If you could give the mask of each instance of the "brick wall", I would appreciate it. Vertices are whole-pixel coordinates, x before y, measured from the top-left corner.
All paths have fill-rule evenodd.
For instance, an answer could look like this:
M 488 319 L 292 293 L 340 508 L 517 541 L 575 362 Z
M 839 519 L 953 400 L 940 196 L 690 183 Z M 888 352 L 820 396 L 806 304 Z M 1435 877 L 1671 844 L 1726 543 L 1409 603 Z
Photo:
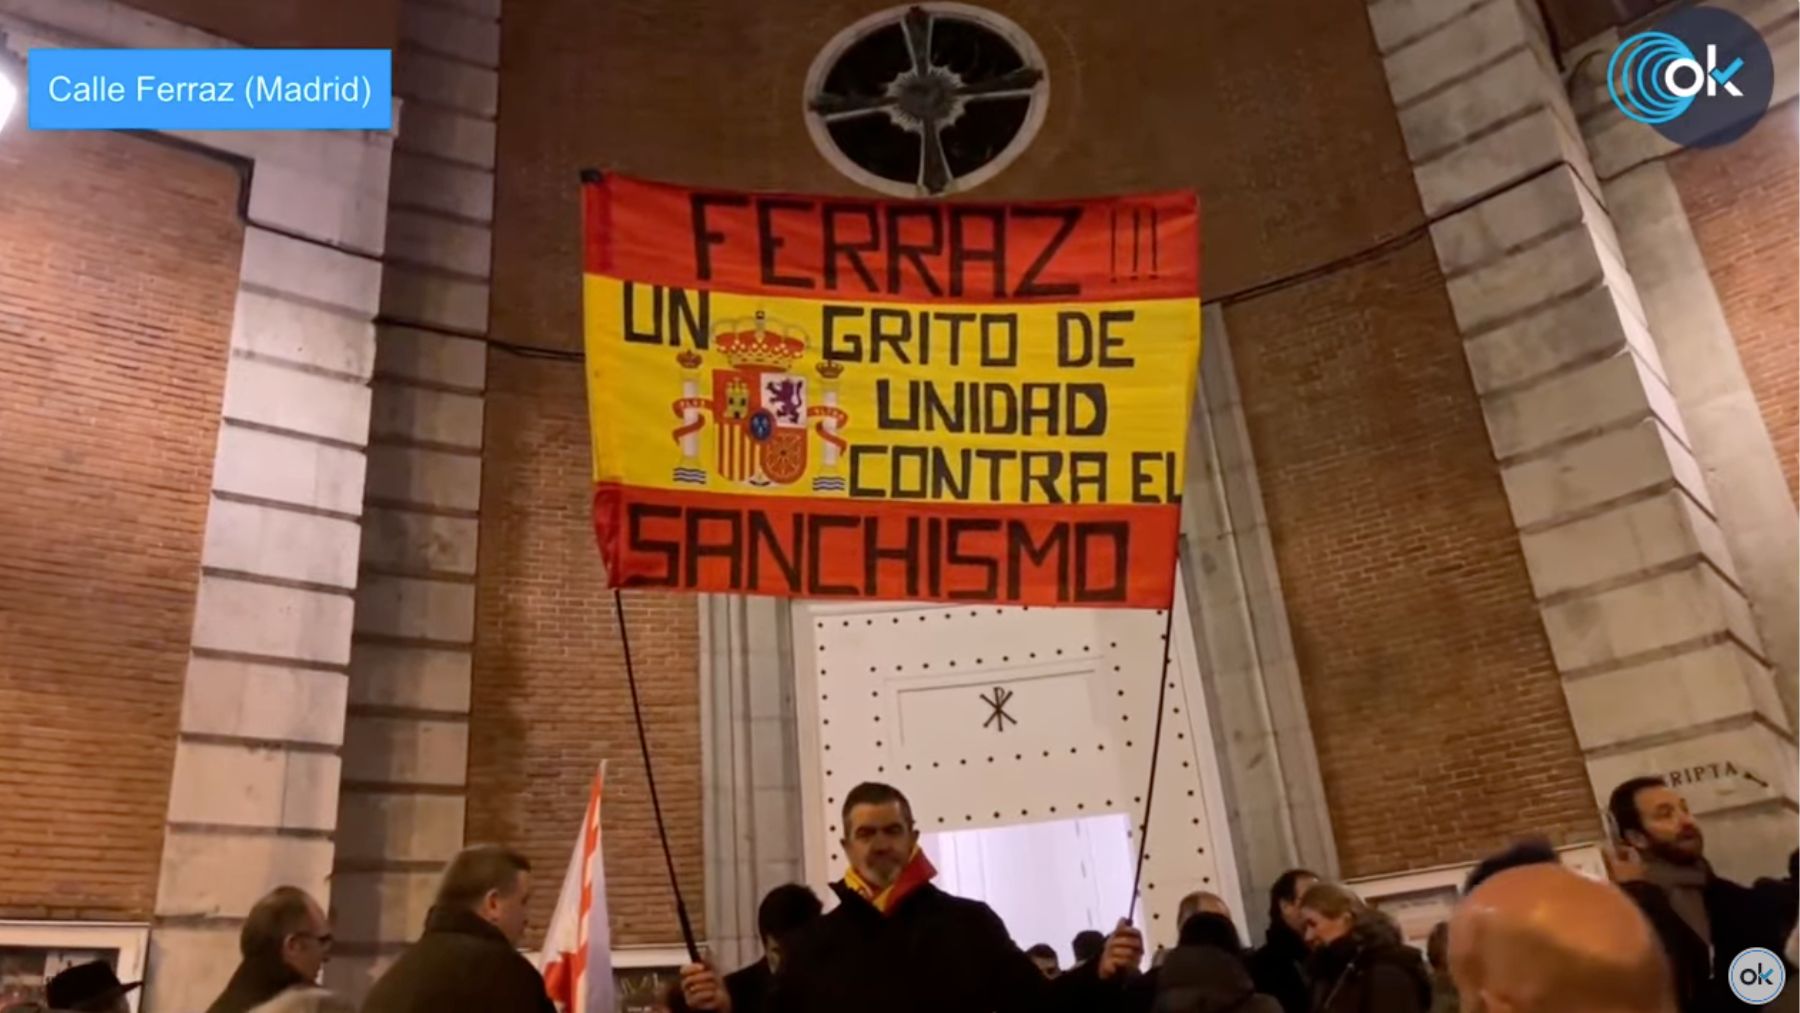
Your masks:
M 399 26 L 399 0 L 307 0 L 303 3 L 278 0 L 124 0 L 132 6 L 248 46 L 318 48 L 390 48 L 395 44 Z
M 1800 132 L 1792 104 L 1772 110 L 1748 135 L 1733 144 L 1713 149 L 1689 149 L 1670 160 L 1669 168 L 1738 345 L 1740 356 L 1787 477 L 1790 493 L 1800 499 L 1797 459 L 1800 455 L 1800 290 L 1800 232 L 1794 227 L 1800 212 Z
M 1383 257 L 1227 308 L 1226 317 L 1344 875 L 1361 876 L 1474 859 L 1522 833 L 1541 832 L 1560 842 L 1591 838 L 1597 832 L 1590 791 L 1441 279 L 1428 241 L 1421 239 Z
M 1047 122 L 1024 156 L 975 194 L 987 198 L 1040 198 L 1192 186 L 1202 193 L 1206 290 L 1214 296 L 1317 265 L 1416 224 L 1422 217 L 1362 0 L 1276 0 L 1196 6 L 1183 0 L 1097 5 L 1088 0 L 988 0 L 980 5 L 1011 17 L 1034 36 L 1049 63 L 1052 93 Z M 893 5 L 882 0 L 773 0 L 757 5 L 722 5 L 706 0 L 534 0 L 505 8 L 494 257 L 492 332 L 509 340 L 573 347 L 580 341 L 576 172 L 590 166 L 692 184 L 845 193 L 859 190 L 817 154 L 800 111 L 805 74 L 813 57 L 835 33 L 867 14 Z M 728 68 L 724 86 L 713 68 Z
M 482 522 L 478 569 L 477 635 L 472 688 L 467 839 L 506 842 L 523 848 L 540 873 L 532 914 L 534 941 L 548 920 L 598 761 L 610 760 L 604 836 L 614 941 L 618 945 L 670 943 L 680 939 L 649 804 L 610 593 L 606 590 L 591 520 L 591 470 L 583 373 L 578 363 L 523 358 L 499 351 L 489 357 Z M 632 593 L 627 599 L 627 619 L 662 804 L 683 885 L 699 932 L 703 892 L 696 604 L 691 597 Z
M 120 134 L 36 133 L 14 130 L 0 137 L 0 417 L 0 552 L 6 575 L 0 586 L 0 827 L 0 916 L 143 919 L 153 903 L 242 237 L 237 211 L 240 177 L 235 167 L 184 150 Z

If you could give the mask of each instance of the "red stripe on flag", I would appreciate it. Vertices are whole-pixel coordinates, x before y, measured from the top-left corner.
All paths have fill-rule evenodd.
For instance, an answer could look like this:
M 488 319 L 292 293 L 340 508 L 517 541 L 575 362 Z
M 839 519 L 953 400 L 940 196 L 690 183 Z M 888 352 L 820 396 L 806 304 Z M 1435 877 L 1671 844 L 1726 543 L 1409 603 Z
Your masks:
M 981 602 L 990 604 L 1166 608 L 1172 598 L 1180 503 L 1023 505 L 739 495 L 604 484 L 595 489 L 595 521 L 608 579 L 615 586 L 763 594 L 794 597 Z
M 1042 202 L 911 202 L 697 190 L 614 175 L 583 186 L 586 203 L 585 271 L 644 284 L 787 297 L 917 303 L 1084 302 L 1196 297 L 1199 293 L 1200 217 L 1193 191 Z

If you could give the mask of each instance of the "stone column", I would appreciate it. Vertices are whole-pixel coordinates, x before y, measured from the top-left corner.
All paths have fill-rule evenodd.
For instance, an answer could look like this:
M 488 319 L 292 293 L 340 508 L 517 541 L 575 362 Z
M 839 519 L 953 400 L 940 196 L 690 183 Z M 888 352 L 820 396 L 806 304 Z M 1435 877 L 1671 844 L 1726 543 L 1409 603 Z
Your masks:
M 486 365 L 500 0 L 406 0 L 401 7 L 401 41 L 395 57 L 395 87 L 406 103 L 395 147 L 376 357 L 364 531 L 350 665 L 337 853 L 332 886 L 339 952 L 326 973 L 329 985 L 358 998 L 399 951 L 418 936 L 443 865 L 464 843 L 465 788 Z
M 315 166 L 338 164 L 352 181 L 364 159 L 385 166 L 388 138 L 370 135 L 273 142 L 253 172 L 241 276 L 206 530 L 189 668 L 186 675 L 152 936 L 149 1005 L 162 1009 L 196 1009 L 211 1001 L 238 960 L 237 931 L 254 900 L 276 884 L 291 883 L 325 899 L 332 861 L 362 498 L 374 348 L 373 323 L 381 274 L 379 223 L 315 239 L 255 224 L 260 206 L 271 222 L 327 195 L 333 184 Z M 314 161 L 312 173 L 270 160 L 284 154 Z M 327 213 L 309 224 L 331 230 Z
M 1606 59 L 1620 39 L 1614 30 L 1568 54 L 1567 64 L 1580 68 L 1570 92 L 1625 259 L 1640 292 L 1647 319 L 1717 510 L 1719 521 L 1773 667 L 1787 720 L 1795 721 L 1800 677 L 1800 588 L 1794 560 L 1800 557 L 1800 527 L 1779 459 L 1741 361 L 1735 341 L 1666 162 L 1677 147 L 1649 126 L 1627 119 L 1611 101 L 1605 85 Z M 1733 0 L 1716 6 L 1735 11 L 1758 29 L 1771 47 L 1776 75 L 1769 116 L 1794 116 L 1800 30 L 1792 4 L 1774 0 Z M 1787 228 L 1792 223 L 1770 222 L 1770 228 Z
M 1533 586 L 1598 802 L 1620 781 L 1636 774 L 1706 771 L 1680 786 L 1712 832 L 1710 854 L 1722 872 L 1738 877 L 1777 871 L 1793 846 L 1796 773 L 1793 740 L 1716 506 L 1604 202 L 1600 185 L 1533 6 L 1513 0 L 1377 0 L 1368 8 L 1414 173 Z
M 705 817 L 705 914 L 713 957 L 723 966 L 734 967 L 761 958 L 756 908 L 765 892 L 784 883 L 805 882 L 794 691 L 790 604 L 780 599 L 711 595 L 700 597 L 702 758 Z
M 1182 502 L 1183 577 L 1188 581 L 1189 611 L 1202 668 L 1242 889 L 1242 909 L 1255 934 L 1266 928 L 1267 889 L 1284 870 L 1301 865 L 1328 877 L 1337 874 L 1336 850 L 1267 521 L 1222 313 L 1213 305 L 1204 314 L 1201 377 L 1188 438 L 1188 464 Z

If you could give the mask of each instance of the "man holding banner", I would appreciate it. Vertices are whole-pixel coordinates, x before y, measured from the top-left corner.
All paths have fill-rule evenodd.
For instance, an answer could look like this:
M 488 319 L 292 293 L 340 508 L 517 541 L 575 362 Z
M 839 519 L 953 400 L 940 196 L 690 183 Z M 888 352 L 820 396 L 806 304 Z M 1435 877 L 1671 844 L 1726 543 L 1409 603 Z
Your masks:
M 843 802 L 844 848 L 851 867 L 834 887 L 840 906 L 792 940 L 761 1013 L 920 1013 L 1104 1013 L 1130 1002 L 1124 984 L 1141 962 L 1144 944 L 1138 931 L 1121 921 L 1099 958 L 1053 980 L 1046 978 L 1012 940 L 1000 918 L 983 903 L 946 894 L 930 883 L 936 872 L 922 850 L 908 799 L 892 786 L 870 782 L 855 787 Z M 725 1013 L 758 1013 L 738 1010 L 713 968 L 696 964 L 682 968 L 683 993 L 690 1008 Z

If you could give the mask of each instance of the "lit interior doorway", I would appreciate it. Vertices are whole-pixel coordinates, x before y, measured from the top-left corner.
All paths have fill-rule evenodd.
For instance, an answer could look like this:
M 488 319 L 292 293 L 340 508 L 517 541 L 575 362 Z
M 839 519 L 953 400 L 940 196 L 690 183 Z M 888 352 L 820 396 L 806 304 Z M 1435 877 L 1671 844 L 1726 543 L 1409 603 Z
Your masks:
M 935 884 L 949 893 L 986 902 L 1002 919 L 1020 949 L 1045 942 L 1058 952 L 1060 966 L 1066 969 L 1074 962 L 1070 943 L 1077 932 L 1091 928 L 1107 933 L 1124 914 L 1132 886 L 1134 856 L 1129 836 L 1130 818 L 1121 812 L 1076 819 L 922 834 L 922 848 L 940 873 Z

